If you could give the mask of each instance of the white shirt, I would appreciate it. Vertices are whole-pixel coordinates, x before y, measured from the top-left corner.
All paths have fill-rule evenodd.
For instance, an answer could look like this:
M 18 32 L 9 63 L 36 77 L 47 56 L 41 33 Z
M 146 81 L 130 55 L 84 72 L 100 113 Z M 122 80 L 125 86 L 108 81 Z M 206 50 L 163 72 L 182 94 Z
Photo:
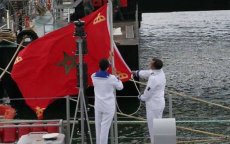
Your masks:
M 112 75 L 111 74 L 106 77 L 98 77 L 97 78 L 96 73 L 95 73 L 91 75 L 91 78 L 94 86 L 95 100 L 95 110 L 103 112 L 110 112 L 115 110 L 115 97 L 114 93 L 115 89 L 117 90 L 121 90 L 123 89 L 123 85 L 122 83 L 116 76 Z
M 142 70 L 138 71 L 138 73 L 139 77 L 144 79 L 148 79 L 147 85 L 145 89 L 143 94 L 141 95 L 140 99 L 146 103 L 146 107 L 151 110 L 162 109 L 164 109 L 165 105 L 164 93 L 165 89 L 166 81 L 165 75 L 162 69 L 158 70 Z

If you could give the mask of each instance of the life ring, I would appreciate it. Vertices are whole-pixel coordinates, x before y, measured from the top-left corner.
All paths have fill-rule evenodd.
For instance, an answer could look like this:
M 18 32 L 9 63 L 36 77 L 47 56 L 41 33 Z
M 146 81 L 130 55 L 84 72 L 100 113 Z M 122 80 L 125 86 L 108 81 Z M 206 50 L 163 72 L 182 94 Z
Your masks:
M 32 30 L 24 30 L 20 32 L 17 36 L 17 43 L 20 44 L 24 37 L 29 38 L 30 39 L 29 43 L 37 39 L 38 37 L 38 35 Z
M 3 116 L 4 119 L 13 119 L 14 118 L 16 114 L 16 110 L 10 106 L 8 105 L 6 105 L 0 104 L 0 115 Z

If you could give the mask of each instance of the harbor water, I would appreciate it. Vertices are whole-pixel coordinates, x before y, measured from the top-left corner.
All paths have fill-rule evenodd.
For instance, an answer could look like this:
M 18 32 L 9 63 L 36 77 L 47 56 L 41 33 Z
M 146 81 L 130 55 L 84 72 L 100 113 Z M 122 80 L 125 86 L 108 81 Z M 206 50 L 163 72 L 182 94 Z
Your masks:
M 142 15 L 143 19 L 140 30 L 140 67 L 144 69 L 148 67 L 148 63 L 146 61 L 153 57 L 157 57 L 163 60 L 164 64 L 164 71 L 167 78 L 166 98 L 167 102 L 168 95 L 172 96 L 173 102 L 173 117 L 175 117 L 177 121 L 181 120 L 230 120 L 230 110 L 210 105 L 200 102 L 193 101 L 189 99 L 183 98 L 174 94 L 169 94 L 168 91 L 182 92 L 183 94 L 201 99 L 210 102 L 229 107 L 230 105 L 230 36 L 230 11 L 189 11 L 187 12 L 152 13 L 147 13 Z M 230 122 L 226 123 L 204 123 L 200 124 L 188 123 L 184 125 L 198 129 L 220 134 L 230 135 Z M 195 137 L 203 137 L 208 135 L 199 135 L 192 133 L 181 132 L 177 130 L 178 137 L 188 135 L 190 138 Z M 165 108 L 164 117 L 168 117 L 168 103 Z M 140 116 L 144 116 L 145 113 L 143 108 Z
M 158 13 L 146 13 L 142 15 L 142 20 L 140 29 L 139 64 L 141 69 L 147 69 L 149 60 L 153 57 L 157 57 L 163 60 L 164 64 L 164 70 L 167 80 L 166 92 L 165 96 L 166 100 L 166 106 L 163 118 L 169 118 L 169 108 L 168 99 L 171 95 L 173 103 L 173 112 L 172 116 L 176 118 L 177 122 L 177 126 L 189 128 L 192 130 L 185 130 L 177 129 L 176 135 L 178 143 L 182 141 L 199 144 L 229 144 L 229 139 L 219 138 L 218 136 L 230 136 L 230 110 L 210 104 L 196 101 L 179 96 L 175 93 L 183 93 L 184 96 L 201 99 L 210 103 L 218 104 L 229 108 L 230 104 L 230 16 L 230 11 L 194 11 L 192 12 L 180 12 Z M 147 124 L 142 122 L 137 122 L 138 120 L 130 118 L 127 123 L 118 123 L 118 130 L 119 144 L 150 144 L 148 132 Z M 139 110 L 132 116 L 144 118 L 146 113 L 144 104 L 142 102 L 140 109 L 133 107 L 134 111 Z M 170 91 L 176 92 L 173 94 L 168 92 Z M 194 132 L 199 129 L 202 132 Z M 144 86 L 141 86 L 143 92 Z M 132 106 L 130 103 L 128 106 Z
M 147 68 L 146 61 L 147 60 L 152 57 L 160 57 L 164 62 L 164 69 L 167 79 L 167 88 L 172 89 L 176 91 L 183 92 L 191 96 L 199 97 L 214 102 L 228 106 L 230 105 L 230 46 L 230 11 L 201 11 L 197 12 L 179 12 L 165 13 L 143 14 L 143 20 L 140 32 L 140 68 Z M 230 112 L 225 114 L 219 112 L 215 114 L 220 118 L 230 119 Z

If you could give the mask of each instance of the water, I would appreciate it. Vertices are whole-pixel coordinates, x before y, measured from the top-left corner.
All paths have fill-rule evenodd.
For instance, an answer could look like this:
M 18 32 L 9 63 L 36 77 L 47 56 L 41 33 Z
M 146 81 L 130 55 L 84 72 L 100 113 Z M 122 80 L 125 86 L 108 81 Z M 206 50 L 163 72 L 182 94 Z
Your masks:
M 143 14 L 143 19 L 140 30 L 140 68 L 147 68 L 146 60 L 152 57 L 156 57 L 161 58 L 164 62 L 164 69 L 167 79 L 167 90 L 171 90 L 185 93 L 187 95 L 200 98 L 207 101 L 230 107 L 230 26 L 230 11 L 198 11 L 194 12 L 182 12 L 160 13 L 151 13 Z M 173 116 L 178 120 L 230 120 L 230 110 L 224 109 L 219 107 L 213 106 L 172 95 L 173 97 Z M 202 125 L 193 125 L 195 128 L 202 129 L 216 133 L 221 133 L 226 135 L 230 135 L 229 122 L 228 123 L 212 125 L 208 124 Z M 168 104 L 164 113 L 164 117 L 168 117 Z M 166 93 L 167 98 L 170 93 Z

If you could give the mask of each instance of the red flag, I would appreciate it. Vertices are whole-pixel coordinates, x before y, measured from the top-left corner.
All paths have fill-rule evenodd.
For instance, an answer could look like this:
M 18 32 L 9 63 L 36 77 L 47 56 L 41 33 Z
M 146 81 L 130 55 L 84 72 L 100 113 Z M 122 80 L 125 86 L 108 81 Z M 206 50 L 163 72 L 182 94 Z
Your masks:
M 88 66 L 88 74 L 90 75 L 96 71 L 98 70 L 98 64 L 101 58 L 109 58 L 111 49 L 110 46 L 110 35 L 109 30 L 110 26 L 108 20 L 109 22 L 109 16 L 107 13 L 107 5 L 103 6 L 101 11 L 97 13 L 93 13 L 92 15 L 94 15 L 92 17 L 88 16 L 82 19 L 86 22 L 85 29 L 85 30 L 87 34 L 87 40 L 88 54 L 86 55 L 84 60 L 87 62 Z M 115 44 L 114 45 L 114 52 L 115 66 L 118 74 L 120 78 L 123 82 L 129 80 L 131 75 L 131 71 L 124 61 L 119 52 Z M 88 79 L 89 84 L 92 84 L 91 79 L 89 76 Z
M 16 82 L 25 99 L 27 104 L 33 109 L 37 112 L 38 117 L 42 116 L 43 111 L 54 98 L 51 97 L 59 97 L 72 94 L 77 94 L 76 81 L 76 59 L 74 56 L 74 51 L 76 48 L 75 40 L 73 36 L 74 29 L 74 25 L 72 24 L 55 31 L 48 34 L 36 40 L 29 45 L 19 53 L 17 57 L 14 65 L 12 71 L 12 77 Z M 42 98 L 38 99 L 34 100 L 34 98 Z M 43 98 L 51 98 L 49 99 L 41 99 Z
M 120 3 L 121 7 L 127 7 L 128 5 L 128 1 L 126 0 L 120 0 Z
M 54 97 L 64 97 L 62 96 L 77 94 L 78 90 L 76 87 L 77 82 L 76 75 L 76 67 L 77 57 L 75 56 L 76 46 L 76 39 L 73 37 L 75 29 L 74 23 L 67 26 L 49 33 L 46 35 L 36 40 L 30 44 L 18 54 L 12 72 L 12 78 L 15 80 L 25 99 L 27 104 L 37 113 L 38 118 L 41 118 L 45 109 L 54 99 Z M 88 76 L 98 70 L 98 63 L 101 58 L 109 58 L 110 48 L 110 39 L 108 18 L 107 11 L 107 5 L 106 5 L 82 19 L 85 23 L 85 29 L 87 36 L 87 43 L 88 53 L 83 57 L 88 66 Z M 115 61 L 115 66 L 121 78 L 121 80 L 126 81 L 130 79 L 131 71 L 125 63 L 116 47 L 114 53 Z M 88 83 L 92 83 L 89 76 Z M 36 100 L 28 99 L 30 98 L 36 98 Z

